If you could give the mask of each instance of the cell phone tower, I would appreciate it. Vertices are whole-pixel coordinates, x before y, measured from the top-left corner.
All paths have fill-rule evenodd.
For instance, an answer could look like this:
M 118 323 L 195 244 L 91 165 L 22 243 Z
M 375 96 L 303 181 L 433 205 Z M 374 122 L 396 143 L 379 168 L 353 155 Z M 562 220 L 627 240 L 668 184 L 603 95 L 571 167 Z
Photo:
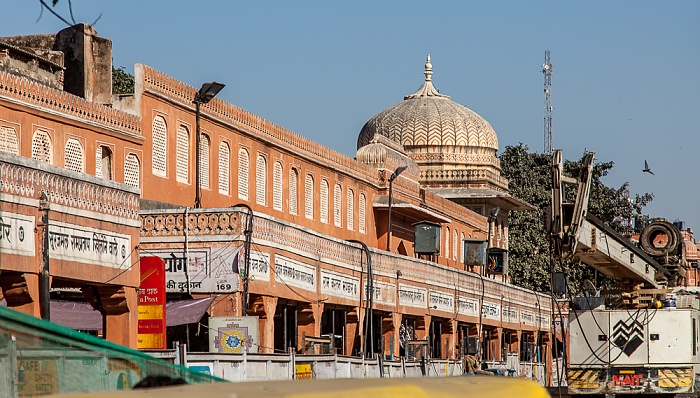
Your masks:
M 544 117 L 544 154 L 552 154 L 552 115 L 551 92 L 551 88 L 552 66 L 550 58 L 550 51 L 546 49 L 544 63 L 542 66 L 542 72 L 544 76 L 544 96 L 545 100 L 544 105 L 545 110 Z

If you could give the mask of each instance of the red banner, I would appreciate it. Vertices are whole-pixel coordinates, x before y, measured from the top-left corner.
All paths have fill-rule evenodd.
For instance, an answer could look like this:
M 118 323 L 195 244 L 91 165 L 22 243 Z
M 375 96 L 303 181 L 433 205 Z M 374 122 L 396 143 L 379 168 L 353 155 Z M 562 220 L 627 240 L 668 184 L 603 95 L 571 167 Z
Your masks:
M 165 265 L 164 260 L 158 257 L 142 257 L 140 260 L 140 281 L 138 315 L 138 349 L 167 349 L 166 332 L 166 301 L 165 278 Z

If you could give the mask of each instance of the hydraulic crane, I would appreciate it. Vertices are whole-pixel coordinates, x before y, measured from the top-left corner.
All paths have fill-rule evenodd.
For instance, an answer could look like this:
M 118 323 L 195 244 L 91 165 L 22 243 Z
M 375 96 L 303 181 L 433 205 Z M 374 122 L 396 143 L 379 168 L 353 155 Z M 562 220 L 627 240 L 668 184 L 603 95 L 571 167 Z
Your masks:
M 697 396 L 700 379 L 700 307 L 695 295 L 678 296 L 678 302 L 669 298 L 663 308 L 657 298 L 681 294 L 687 264 L 682 236 L 674 225 L 664 220 L 655 220 L 641 232 L 639 245 L 630 242 L 587 211 L 591 187 L 594 153 L 584 152 L 578 176 L 564 175 L 561 150 L 552 152 L 552 205 L 549 229 L 553 255 L 559 259 L 579 261 L 597 270 L 617 282 L 615 297 L 584 297 L 575 299 L 569 312 L 569 347 L 567 379 L 569 395 L 594 394 L 612 396 L 616 394 Z M 576 194 L 573 202 L 566 202 L 566 186 L 575 186 Z

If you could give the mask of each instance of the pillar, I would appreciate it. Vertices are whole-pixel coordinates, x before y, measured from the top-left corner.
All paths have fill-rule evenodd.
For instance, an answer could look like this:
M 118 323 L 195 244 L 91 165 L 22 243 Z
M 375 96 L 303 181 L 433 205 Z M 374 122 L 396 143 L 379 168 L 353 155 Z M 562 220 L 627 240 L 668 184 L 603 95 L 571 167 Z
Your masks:
M 394 325 L 393 335 L 394 345 L 391 354 L 394 358 L 399 358 L 400 354 L 400 343 L 401 339 L 400 332 L 400 328 L 403 320 L 402 313 L 393 312 L 392 315 L 393 327 Z
M 274 316 L 276 312 L 278 297 L 263 296 L 263 301 L 264 313 L 263 324 L 261 329 L 262 333 L 260 337 L 260 352 L 265 353 L 274 353 L 275 338 L 274 321 Z
M 0 277 L 0 288 L 7 303 L 8 307 L 18 311 L 35 317 L 40 318 L 41 314 L 39 300 L 39 274 L 11 272 L 4 271 Z
M 99 288 L 101 302 L 105 317 L 105 339 L 111 342 L 135 349 L 137 348 L 138 318 L 138 296 L 137 289 L 133 287 L 122 287 L 116 291 L 112 288 Z
M 360 328 L 359 328 L 361 316 L 360 311 L 360 307 L 352 307 L 347 311 L 346 335 L 344 351 L 345 355 L 353 355 L 358 352 L 360 352 L 360 345 L 358 344 L 360 336 Z

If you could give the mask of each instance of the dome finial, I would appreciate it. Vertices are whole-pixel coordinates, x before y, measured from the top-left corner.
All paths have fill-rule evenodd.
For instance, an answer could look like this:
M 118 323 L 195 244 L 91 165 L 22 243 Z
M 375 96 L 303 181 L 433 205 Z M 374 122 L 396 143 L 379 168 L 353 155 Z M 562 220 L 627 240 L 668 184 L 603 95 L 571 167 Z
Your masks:
M 427 82 L 431 81 L 432 71 L 432 66 L 430 62 L 430 54 L 428 54 L 425 66 L 425 71 L 424 73 L 426 78 L 426 82 Z

